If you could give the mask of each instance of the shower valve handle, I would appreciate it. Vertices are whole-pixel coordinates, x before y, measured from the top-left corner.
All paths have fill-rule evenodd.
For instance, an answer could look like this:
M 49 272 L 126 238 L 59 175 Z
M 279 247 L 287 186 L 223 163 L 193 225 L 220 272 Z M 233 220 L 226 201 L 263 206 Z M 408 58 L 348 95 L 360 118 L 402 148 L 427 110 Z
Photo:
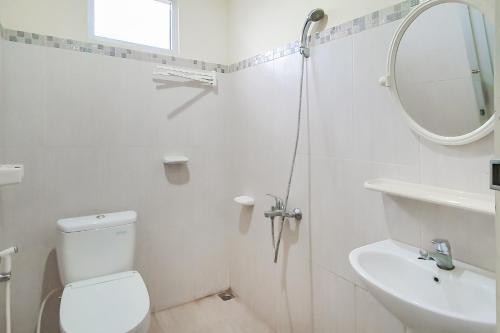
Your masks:
M 272 210 L 283 210 L 284 208 L 283 200 L 279 197 L 275 195 L 271 194 L 265 194 L 268 196 L 274 199 L 275 201 L 275 206 L 272 207 Z

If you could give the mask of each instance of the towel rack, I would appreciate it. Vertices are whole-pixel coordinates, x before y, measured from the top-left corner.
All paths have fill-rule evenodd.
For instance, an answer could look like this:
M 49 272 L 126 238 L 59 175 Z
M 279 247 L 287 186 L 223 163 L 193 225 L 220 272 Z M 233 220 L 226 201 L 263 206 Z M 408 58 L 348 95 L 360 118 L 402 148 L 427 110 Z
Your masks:
M 163 81 L 179 81 L 179 79 L 186 82 L 192 81 L 199 82 L 205 85 L 213 86 L 217 86 L 217 79 L 215 71 L 211 71 L 195 70 L 187 68 L 175 67 L 171 66 L 159 65 L 156 70 L 153 74 L 153 79 Z

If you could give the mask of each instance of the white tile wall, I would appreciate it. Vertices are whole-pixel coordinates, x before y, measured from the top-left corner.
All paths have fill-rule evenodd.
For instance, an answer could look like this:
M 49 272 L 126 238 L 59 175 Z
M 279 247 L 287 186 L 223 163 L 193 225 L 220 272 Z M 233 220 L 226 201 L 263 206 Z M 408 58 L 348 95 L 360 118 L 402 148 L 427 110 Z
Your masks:
M 229 279 L 224 222 L 227 218 L 224 208 L 229 202 L 225 140 L 225 109 L 222 104 L 225 92 L 189 87 L 164 86 L 157 88 L 151 79 L 154 64 L 2 41 L 3 52 L 1 81 L 8 81 L 1 90 L 4 94 L 0 115 L 0 163 L 15 162 L 26 164 L 26 175 L 23 184 L 0 189 L 0 248 L 15 244 L 21 249 L 14 262 L 13 301 L 14 332 L 33 332 L 40 300 L 52 288 L 59 284 L 53 249 L 56 241 L 55 223 L 58 218 L 132 209 L 139 214 L 136 265 L 147 283 L 155 309 L 161 309 L 193 300 L 229 288 Z M 162 163 L 163 154 L 185 153 L 191 159 L 186 167 L 165 168 Z M 45 332 L 58 332 L 57 302 L 47 309 Z M 220 77 L 220 84 L 225 87 L 225 77 Z
M 56 219 L 63 217 L 131 209 L 139 212 L 137 266 L 145 278 L 155 309 L 164 309 L 232 286 L 239 297 L 277 332 L 403 333 L 405 327 L 365 291 L 348 263 L 348 252 L 361 245 L 391 237 L 416 246 L 426 246 L 433 237 L 450 238 L 457 258 L 493 271 L 494 235 L 493 218 L 380 195 L 362 188 L 366 178 L 385 177 L 487 193 L 488 163 L 494 149 L 492 136 L 465 147 L 441 147 L 420 139 L 410 131 L 389 92 L 378 85 L 378 78 L 385 73 L 386 52 L 397 23 L 390 24 L 313 48 L 307 71 L 300 146 L 289 206 L 303 208 L 303 222 L 285 226 L 279 264 L 273 265 L 269 222 L 262 215 L 272 204 L 266 193 L 284 195 L 295 133 L 301 58 L 297 54 L 219 77 L 220 85 L 215 91 L 171 85 L 156 87 L 150 79 L 154 64 L 8 42 L 1 43 L 0 103 L 0 162 L 17 162 L 26 164 L 26 179 L 21 185 L 0 190 L 0 248 L 16 243 L 22 250 L 15 260 L 14 324 L 18 333 L 32 332 L 41 296 L 59 283 L 54 255 Z M 190 156 L 189 166 L 164 168 L 160 160 L 165 153 L 181 153 Z M 257 203 L 252 210 L 231 204 L 233 195 L 253 195 Z M 45 331 L 57 332 L 57 303 L 48 307 Z M 471 244 L 469 239 L 481 239 L 480 244 Z
M 305 211 L 301 224 L 285 228 L 279 264 L 273 266 L 269 223 L 262 214 L 271 206 L 272 200 L 265 197 L 265 193 L 284 195 L 290 165 L 296 122 L 300 57 L 295 55 L 229 75 L 232 97 L 229 105 L 234 111 L 231 120 L 234 181 L 233 194 L 248 193 L 256 196 L 256 204 L 252 212 L 243 212 L 234 207 L 228 226 L 231 253 L 230 270 L 231 285 L 243 301 L 279 332 L 404 333 L 404 326 L 387 311 L 365 290 L 349 265 L 348 253 L 358 246 L 388 238 L 392 238 L 417 246 L 428 247 L 432 238 L 443 237 L 451 240 L 456 258 L 494 271 L 495 242 L 493 217 L 383 196 L 363 189 L 363 182 L 369 178 L 384 177 L 480 192 L 488 194 L 488 162 L 493 152 L 493 136 L 464 147 L 441 147 L 421 139 L 410 130 L 389 91 L 378 84 L 378 79 L 386 72 L 386 55 L 397 22 L 315 47 L 307 67 L 306 93 L 300 145 L 289 208 L 300 207 Z M 471 243 L 469 239 L 481 239 L 481 244 Z
M 3 61 L 3 41 L 0 41 L 0 105 L 4 104 L 3 103 L 3 87 L 5 83 L 5 78 L 2 65 Z M 4 133 L 4 118 L 5 116 L 3 112 L 0 112 L 0 133 Z M 0 135 L 0 158 L 2 158 L 4 153 L 4 139 L 2 135 Z M 0 244 L 6 244 L 5 235 L 4 233 L 0 233 Z M 0 299 L 5 299 L 5 288 L 0 288 Z M 5 327 L 5 320 L 4 316 L 0 316 L 0 327 Z M 2 215 L 1 210 L 3 206 L 0 203 L 0 216 Z M 2 194 L 0 191 L 0 202 L 2 202 Z M 3 226 L 0 221 L 0 228 Z
M 351 282 L 342 278 L 318 265 L 313 266 L 314 277 L 313 294 L 314 302 L 313 306 L 314 326 L 314 332 L 320 333 L 335 332 L 356 332 L 355 293 L 355 285 Z

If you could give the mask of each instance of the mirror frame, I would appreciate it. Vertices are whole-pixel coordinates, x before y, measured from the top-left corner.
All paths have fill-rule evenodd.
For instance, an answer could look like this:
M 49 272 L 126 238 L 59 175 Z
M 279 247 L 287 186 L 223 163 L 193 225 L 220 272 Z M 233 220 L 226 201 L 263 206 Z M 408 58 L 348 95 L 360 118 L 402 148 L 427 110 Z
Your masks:
M 391 91 L 393 96 L 397 101 L 404 113 L 404 115 L 411 129 L 419 135 L 435 143 L 446 145 L 464 145 L 481 139 L 491 133 L 494 129 L 495 123 L 496 112 L 492 115 L 488 121 L 478 128 L 471 132 L 463 135 L 450 137 L 439 135 L 429 131 L 413 120 L 404 107 L 398 91 L 395 76 L 396 59 L 400 43 L 404 35 L 413 22 L 425 11 L 437 5 L 448 3 L 459 3 L 475 7 L 479 10 L 489 19 L 493 19 L 490 14 L 494 12 L 493 2 L 485 0 L 430 0 L 415 7 L 404 19 L 397 29 L 393 37 L 389 50 L 387 66 L 387 75 L 381 78 L 379 82 L 382 86 L 388 87 Z

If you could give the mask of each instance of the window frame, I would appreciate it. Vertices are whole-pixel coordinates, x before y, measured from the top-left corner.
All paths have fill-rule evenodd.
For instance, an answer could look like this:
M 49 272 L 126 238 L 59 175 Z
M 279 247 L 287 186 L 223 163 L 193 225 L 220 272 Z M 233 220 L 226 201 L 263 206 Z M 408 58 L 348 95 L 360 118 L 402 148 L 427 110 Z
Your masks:
M 179 51 L 179 26 L 178 21 L 179 13 L 177 0 L 152 0 L 167 3 L 171 3 L 172 8 L 171 13 L 170 43 L 171 47 L 170 49 L 161 48 L 144 44 L 135 43 L 116 39 L 99 36 L 95 35 L 94 22 L 95 13 L 94 8 L 94 0 L 88 0 L 88 35 L 91 40 L 113 46 L 123 48 L 155 53 L 173 55 L 177 55 Z

